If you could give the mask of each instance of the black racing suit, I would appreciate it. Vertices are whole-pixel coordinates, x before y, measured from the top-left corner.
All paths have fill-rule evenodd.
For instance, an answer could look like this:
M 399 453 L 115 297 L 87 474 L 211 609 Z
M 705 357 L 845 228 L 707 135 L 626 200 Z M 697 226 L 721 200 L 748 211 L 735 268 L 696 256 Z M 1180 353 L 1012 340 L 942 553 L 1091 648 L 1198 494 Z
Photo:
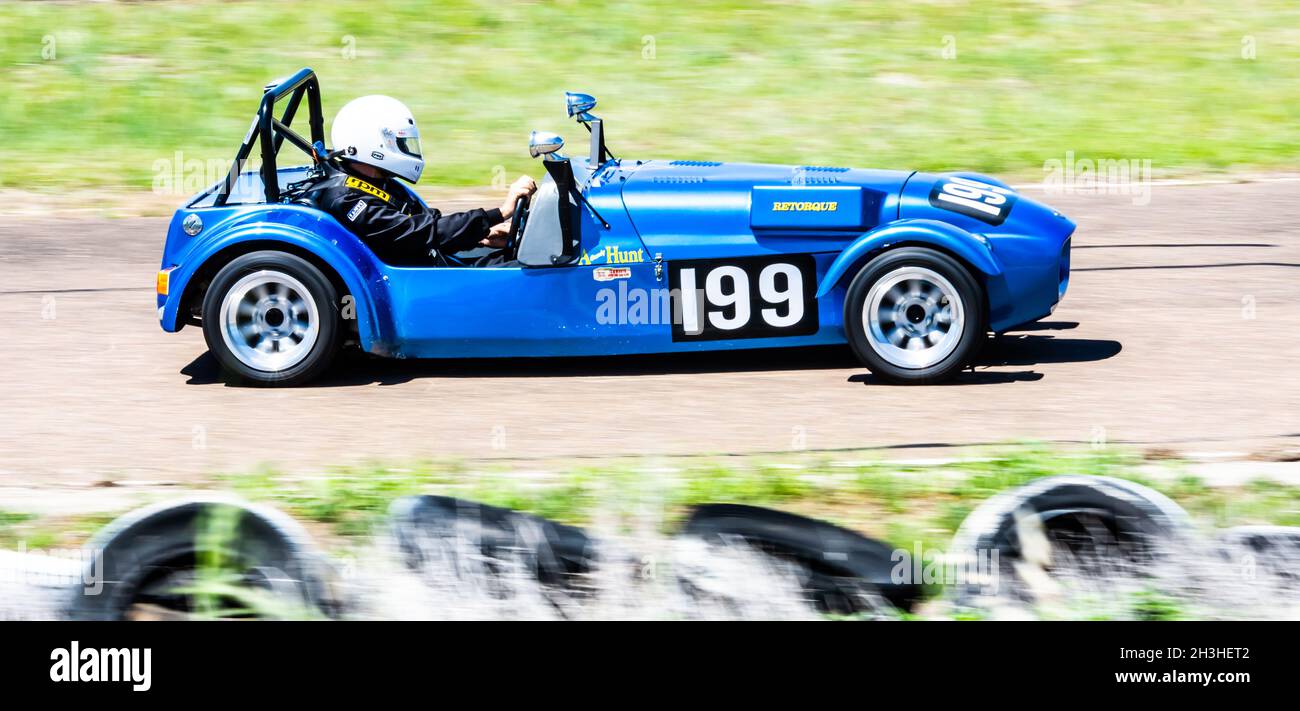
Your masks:
M 499 209 L 478 209 L 444 215 L 437 209 L 427 208 L 415 198 L 394 177 L 378 180 L 352 175 L 343 171 L 331 171 L 330 175 L 307 188 L 304 195 L 354 233 L 385 263 L 404 266 L 462 266 L 451 255 L 476 248 L 492 226 L 505 221 Z M 503 261 L 498 254 L 477 260 L 476 265 L 485 266 Z

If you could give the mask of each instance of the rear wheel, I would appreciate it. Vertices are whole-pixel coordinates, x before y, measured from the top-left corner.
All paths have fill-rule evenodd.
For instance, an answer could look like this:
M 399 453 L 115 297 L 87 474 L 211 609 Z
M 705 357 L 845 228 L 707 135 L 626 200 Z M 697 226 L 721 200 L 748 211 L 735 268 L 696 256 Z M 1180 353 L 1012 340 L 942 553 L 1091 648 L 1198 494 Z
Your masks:
M 856 355 L 876 376 L 892 382 L 921 384 L 943 381 L 955 375 L 974 358 L 985 331 L 983 290 L 961 263 L 947 255 L 927 248 L 907 247 L 886 252 L 870 261 L 853 279 L 846 295 L 844 325 L 848 342 Z
M 260 251 L 238 257 L 221 269 L 213 280 L 205 296 L 202 309 L 203 330 L 209 349 L 225 370 L 239 381 L 257 385 L 297 385 L 308 381 L 325 371 L 338 349 L 339 322 L 337 293 L 330 281 L 311 263 L 295 255 L 274 251 Z

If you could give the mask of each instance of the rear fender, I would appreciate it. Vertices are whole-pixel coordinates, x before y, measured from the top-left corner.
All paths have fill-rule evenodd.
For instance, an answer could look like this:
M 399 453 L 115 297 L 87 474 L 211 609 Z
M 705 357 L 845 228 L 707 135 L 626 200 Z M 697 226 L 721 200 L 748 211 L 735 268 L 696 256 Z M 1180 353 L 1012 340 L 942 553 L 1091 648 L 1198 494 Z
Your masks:
M 177 328 L 178 312 L 192 278 L 213 260 L 227 261 L 233 253 L 245 251 L 252 242 L 265 242 L 269 248 L 282 244 L 313 255 L 336 273 L 352 298 L 361 346 L 365 351 L 386 355 L 395 342 L 391 301 L 387 280 L 372 252 L 353 234 L 340 227 L 329 228 L 325 222 L 318 223 L 314 233 L 296 225 L 261 220 L 214 231 L 203 244 L 194 246 L 171 276 L 171 293 L 176 296 L 168 299 L 160 315 L 164 329 L 171 331 Z
M 935 247 L 958 257 L 978 271 L 985 279 L 1001 274 L 1001 268 L 985 241 L 971 233 L 943 222 L 924 219 L 907 219 L 893 222 L 864 234 L 844 249 L 832 263 L 819 286 L 817 297 L 822 298 L 848 276 L 855 273 L 873 255 L 891 247 L 905 244 Z

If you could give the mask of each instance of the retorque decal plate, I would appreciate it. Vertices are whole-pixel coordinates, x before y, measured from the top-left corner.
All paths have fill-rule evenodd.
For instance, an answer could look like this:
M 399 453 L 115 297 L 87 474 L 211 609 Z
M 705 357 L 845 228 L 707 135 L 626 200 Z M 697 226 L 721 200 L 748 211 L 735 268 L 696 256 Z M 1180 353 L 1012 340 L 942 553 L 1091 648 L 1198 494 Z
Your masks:
M 819 328 L 816 294 L 816 260 L 809 254 L 784 255 L 677 261 L 669 262 L 669 285 L 673 296 L 674 312 L 672 340 L 676 342 L 798 336 L 815 334 Z

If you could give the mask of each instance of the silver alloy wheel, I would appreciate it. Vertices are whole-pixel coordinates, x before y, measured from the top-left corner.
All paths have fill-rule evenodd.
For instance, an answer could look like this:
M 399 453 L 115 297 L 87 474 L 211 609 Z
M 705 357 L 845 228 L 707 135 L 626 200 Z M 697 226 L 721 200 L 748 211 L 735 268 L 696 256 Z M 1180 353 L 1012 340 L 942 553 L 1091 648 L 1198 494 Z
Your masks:
M 866 297 L 862 321 L 870 346 L 882 359 L 895 366 L 911 369 L 923 369 L 940 363 L 956 349 L 961 339 L 966 317 L 963 299 L 948 280 L 933 270 L 918 266 L 904 266 L 887 273 L 873 284 Z
M 320 317 L 317 305 L 308 290 L 298 279 L 280 271 L 262 270 L 244 276 L 225 293 L 220 312 L 222 338 L 227 348 L 241 362 L 251 368 L 268 372 L 282 371 L 295 366 L 307 357 L 319 337 Z

